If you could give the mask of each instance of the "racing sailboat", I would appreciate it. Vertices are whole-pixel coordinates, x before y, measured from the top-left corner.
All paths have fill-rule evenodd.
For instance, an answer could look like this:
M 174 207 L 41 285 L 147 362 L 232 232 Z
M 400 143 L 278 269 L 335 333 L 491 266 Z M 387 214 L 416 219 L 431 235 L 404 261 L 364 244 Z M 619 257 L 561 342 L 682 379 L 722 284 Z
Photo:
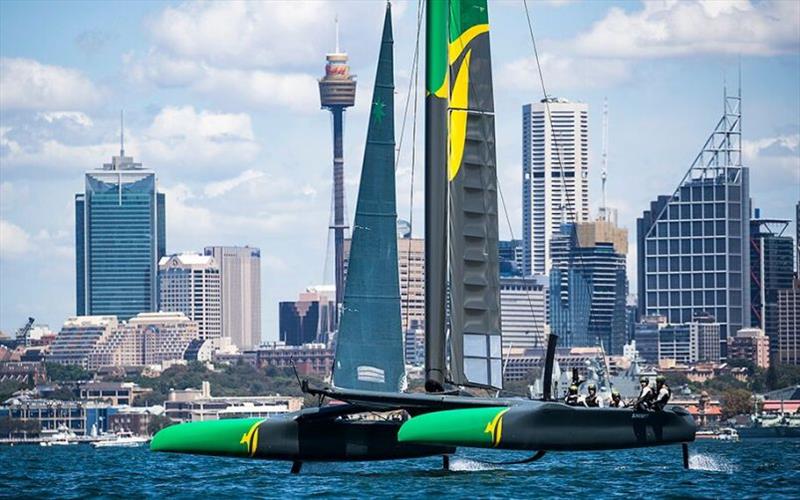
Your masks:
M 302 383 L 304 393 L 342 402 L 338 405 L 311 407 L 286 416 L 263 419 L 239 419 L 181 424 L 161 430 L 151 441 L 151 450 L 158 451 L 227 455 L 292 461 L 292 472 L 299 472 L 303 462 L 382 460 L 453 454 L 458 446 L 532 451 L 531 462 L 549 451 L 603 450 L 683 443 L 685 466 L 688 460 L 686 443 L 694 440 L 696 426 L 687 410 L 672 405 L 659 412 L 640 412 L 630 409 L 573 407 L 552 400 L 552 368 L 557 338 L 550 336 L 541 400 L 469 396 L 461 388 L 501 389 L 502 367 L 499 296 L 497 193 L 494 116 L 487 0 L 429 0 L 426 5 L 426 130 L 425 134 L 426 393 L 403 393 L 403 367 L 395 226 L 396 217 L 394 175 L 393 72 L 391 7 L 387 4 L 369 123 L 332 385 L 324 388 Z M 358 414 L 401 411 L 409 417 L 406 421 L 358 419 Z

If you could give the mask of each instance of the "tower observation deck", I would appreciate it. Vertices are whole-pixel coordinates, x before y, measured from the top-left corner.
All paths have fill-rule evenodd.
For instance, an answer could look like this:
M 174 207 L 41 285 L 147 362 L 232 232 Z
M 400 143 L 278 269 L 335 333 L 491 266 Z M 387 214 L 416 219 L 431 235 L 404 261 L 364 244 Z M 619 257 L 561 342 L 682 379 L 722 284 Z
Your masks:
M 344 248 L 345 232 L 348 228 L 344 217 L 343 156 L 343 115 L 345 108 L 353 106 L 355 101 L 356 81 L 355 76 L 349 73 L 348 56 L 339 50 L 338 21 L 336 27 L 336 51 L 326 55 L 325 76 L 319 79 L 319 85 L 321 108 L 330 111 L 333 119 L 333 190 L 334 204 L 333 223 L 329 228 L 334 231 L 335 265 L 335 296 L 338 311 L 343 301 L 344 289 Z

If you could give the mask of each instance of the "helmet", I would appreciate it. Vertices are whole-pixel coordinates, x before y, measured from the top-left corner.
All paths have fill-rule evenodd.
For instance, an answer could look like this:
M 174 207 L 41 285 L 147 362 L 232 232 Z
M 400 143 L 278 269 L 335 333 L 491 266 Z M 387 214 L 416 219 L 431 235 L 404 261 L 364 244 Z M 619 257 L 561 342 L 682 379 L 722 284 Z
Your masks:
M 615 388 L 613 388 L 611 392 L 611 395 L 614 396 L 620 396 L 620 392 Z
M 649 380 L 648 377 L 643 377 L 645 376 L 641 377 L 640 378 L 640 383 L 642 383 L 649 384 Z
M 663 384 L 667 381 L 666 380 L 665 376 L 661 375 L 660 375 L 656 377 L 656 382 L 659 384 Z
M 594 383 L 590 383 L 587 388 L 588 388 L 589 391 L 596 391 L 596 385 Z
M 576 393 L 578 392 L 578 388 L 576 384 L 575 386 L 574 384 L 569 387 L 569 393 L 572 394 Z

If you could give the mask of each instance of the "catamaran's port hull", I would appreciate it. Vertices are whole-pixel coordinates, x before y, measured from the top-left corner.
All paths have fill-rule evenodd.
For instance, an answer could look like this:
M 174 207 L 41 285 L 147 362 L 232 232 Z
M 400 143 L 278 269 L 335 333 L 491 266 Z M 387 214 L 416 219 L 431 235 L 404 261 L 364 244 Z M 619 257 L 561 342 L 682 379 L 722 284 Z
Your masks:
M 449 446 L 429 445 L 397 442 L 397 434 L 402 422 L 392 421 L 352 421 L 344 419 L 302 420 L 288 417 L 264 419 L 233 419 L 180 424 L 163 429 L 152 440 L 150 449 L 154 451 L 222 456 L 233 456 L 298 462 L 321 461 L 370 461 L 415 458 L 455 453 L 455 449 Z
M 428 413 L 412 418 L 402 426 L 397 439 L 405 443 L 475 447 L 514 450 L 587 451 L 632 448 L 694 442 L 696 427 L 690 414 L 684 408 L 671 406 L 660 412 L 638 412 L 628 409 L 571 407 L 561 403 L 535 403 L 506 407 L 460 409 Z

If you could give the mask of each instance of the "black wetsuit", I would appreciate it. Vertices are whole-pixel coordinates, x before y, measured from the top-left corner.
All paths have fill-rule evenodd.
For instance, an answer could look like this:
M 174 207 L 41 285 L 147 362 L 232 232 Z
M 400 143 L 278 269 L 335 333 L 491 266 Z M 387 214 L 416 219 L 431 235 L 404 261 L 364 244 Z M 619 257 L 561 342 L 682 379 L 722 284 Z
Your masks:
M 615 408 L 619 408 L 621 405 L 621 399 L 615 400 L 612 396 L 612 398 L 609 404 L 609 407 Z
M 595 395 L 587 395 L 584 400 L 584 404 L 588 407 L 599 407 L 599 401 L 597 397 L 596 392 Z
M 655 398 L 652 403 L 653 408 L 657 411 L 662 411 L 668 403 L 671 397 L 671 391 L 668 385 L 664 384 L 659 388 L 657 388 Z
M 564 402 L 568 405 L 573 406 L 577 406 L 579 401 L 579 396 L 576 394 L 568 394 L 565 398 Z
M 638 411 L 646 411 L 651 409 L 652 402 L 654 398 L 654 393 L 652 387 L 648 386 L 643 387 L 638 398 L 635 404 L 635 409 Z

